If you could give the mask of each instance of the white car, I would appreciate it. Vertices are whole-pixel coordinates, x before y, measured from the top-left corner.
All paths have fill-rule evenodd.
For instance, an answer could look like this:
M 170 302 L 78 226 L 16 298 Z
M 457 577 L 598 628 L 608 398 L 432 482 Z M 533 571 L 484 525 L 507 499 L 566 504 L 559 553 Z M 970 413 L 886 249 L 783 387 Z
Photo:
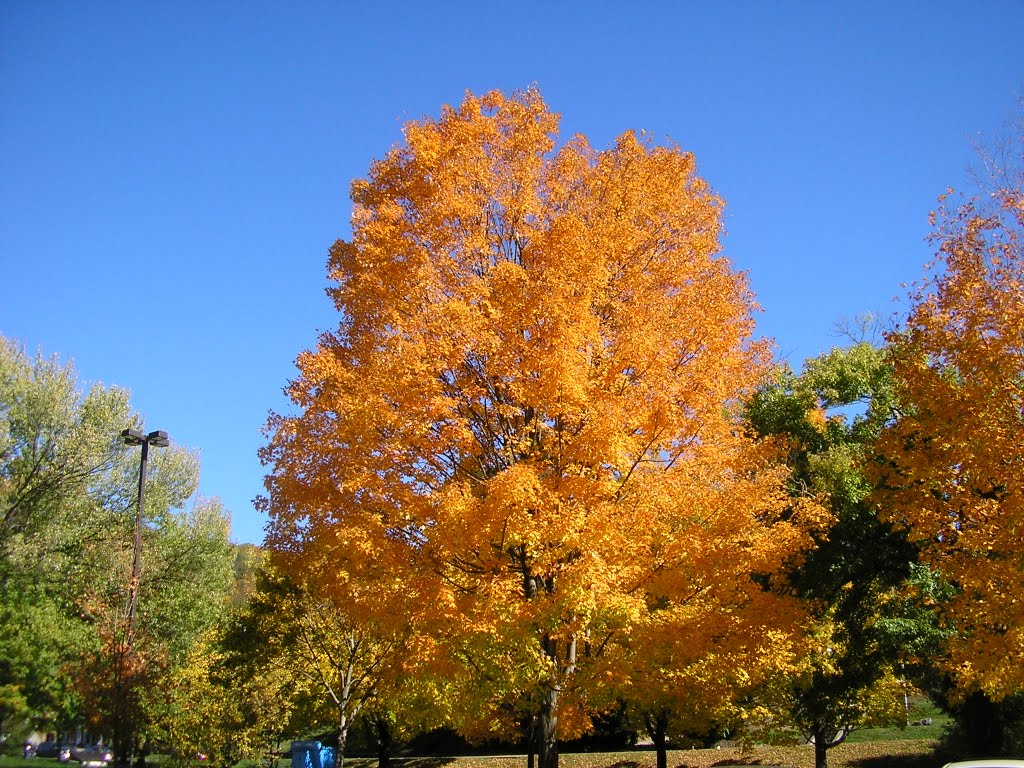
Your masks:
M 113 754 L 109 749 L 97 746 L 91 747 L 76 747 L 71 749 L 71 757 L 80 763 L 81 768 L 105 768 L 113 759 Z
M 1024 768 L 1024 759 L 1008 759 L 994 758 L 992 759 L 980 759 L 964 761 L 951 762 L 944 765 L 943 768 Z

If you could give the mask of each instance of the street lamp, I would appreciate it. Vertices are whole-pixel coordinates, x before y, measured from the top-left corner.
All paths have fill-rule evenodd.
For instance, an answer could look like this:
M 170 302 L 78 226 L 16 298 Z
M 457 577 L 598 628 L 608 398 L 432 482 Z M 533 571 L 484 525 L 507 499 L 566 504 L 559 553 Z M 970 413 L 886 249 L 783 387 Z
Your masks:
M 167 447 L 170 443 L 167 432 L 157 430 L 144 435 L 141 431 L 129 428 L 122 431 L 121 436 L 127 446 L 142 446 L 138 486 L 138 499 L 134 532 L 132 578 L 130 583 L 127 616 L 128 643 L 130 648 L 134 639 L 134 622 L 141 571 L 141 555 L 142 533 L 145 487 L 149 447 Z

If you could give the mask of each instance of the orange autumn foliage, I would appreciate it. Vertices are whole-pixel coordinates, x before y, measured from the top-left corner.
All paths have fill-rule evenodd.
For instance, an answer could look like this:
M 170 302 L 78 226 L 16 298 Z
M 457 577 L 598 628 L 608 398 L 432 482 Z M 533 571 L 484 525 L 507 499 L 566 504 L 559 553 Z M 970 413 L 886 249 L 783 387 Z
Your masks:
M 492 92 L 405 127 L 405 140 L 353 185 L 352 239 L 335 243 L 328 261 L 340 326 L 298 359 L 299 374 L 289 390 L 299 414 L 272 417 L 266 450 L 268 541 L 283 568 L 323 569 L 318 576 L 359 602 L 383 572 L 402 597 L 404 608 L 379 595 L 364 600 L 365 609 L 405 613 L 447 643 L 452 657 L 487 673 L 486 696 L 518 700 L 552 729 L 565 734 L 585 728 L 588 690 L 577 673 L 581 666 L 599 666 L 612 647 L 643 626 L 655 601 L 696 617 L 763 604 L 751 573 L 770 573 L 805 542 L 797 523 L 779 519 L 787 505 L 779 471 L 739 427 L 736 405 L 766 373 L 767 349 L 751 340 L 753 299 L 745 280 L 719 253 L 722 202 L 696 173 L 693 156 L 627 131 L 607 150 L 593 149 L 581 135 L 557 146 L 557 119 L 534 89 L 508 97 Z M 689 627 L 689 660 L 711 645 L 717 621 Z M 497 717 L 497 700 L 478 702 L 477 712 Z
M 885 490 L 879 501 L 892 519 L 909 527 L 912 538 L 922 545 L 924 558 L 955 585 L 959 593 L 945 609 L 954 638 L 948 647 L 948 666 L 966 694 L 980 689 L 997 699 L 1024 688 L 1024 472 L 1024 210 L 1024 163 L 1009 167 L 987 200 L 967 200 L 955 208 L 943 207 L 938 217 L 936 274 L 911 291 L 912 308 L 905 331 L 893 337 L 893 364 L 907 414 L 883 435 L 880 449 L 889 461 L 878 469 Z M 1018 136 L 1016 152 L 1021 162 L 1024 136 Z

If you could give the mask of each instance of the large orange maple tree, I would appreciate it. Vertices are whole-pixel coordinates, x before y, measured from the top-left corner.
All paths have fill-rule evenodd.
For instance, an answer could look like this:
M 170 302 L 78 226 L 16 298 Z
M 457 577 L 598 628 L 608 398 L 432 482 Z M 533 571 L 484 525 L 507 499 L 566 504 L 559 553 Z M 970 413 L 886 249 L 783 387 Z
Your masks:
M 722 644 L 728 620 L 701 622 L 700 616 L 760 610 L 761 580 L 805 542 L 794 520 L 781 520 L 786 505 L 778 471 L 739 427 L 737 403 L 763 379 L 767 349 L 751 341 L 753 298 L 745 280 L 719 252 L 722 202 L 695 172 L 693 156 L 627 131 L 606 150 L 593 149 L 581 135 L 557 146 L 558 119 L 533 89 L 513 94 L 468 95 L 460 106 L 405 126 L 403 141 L 353 184 L 352 238 L 334 244 L 328 264 L 340 326 L 298 359 L 299 374 L 289 390 L 298 414 L 273 416 L 266 449 L 268 541 L 282 567 L 331 584 L 369 612 L 397 604 L 359 585 L 391 583 L 402 593 L 404 615 L 430 636 L 419 647 L 446 648 L 449 662 L 478 675 L 476 710 L 498 731 L 502 712 L 538 722 L 540 767 L 557 766 L 557 738 L 584 730 L 596 682 L 616 673 L 606 659 L 658 610 L 689 616 L 687 663 Z
M 936 218 L 937 257 L 932 277 L 915 286 L 910 295 L 912 306 L 905 330 L 893 336 L 893 364 L 906 414 L 883 435 L 881 450 L 888 460 L 878 468 L 886 490 L 879 500 L 891 518 L 906 525 L 923 550 L 924 558 L 955 585 L 957 593 L 945 610 L 954 639 L 948 646 L 948 667 L 966 695 L 979 690 L 996 700 L 1024 688 L 1024 370 L 1024 134 L 1017 135 L 1008 164 L 1000 168 L 987 194 L 952 205 L 948 196 Z

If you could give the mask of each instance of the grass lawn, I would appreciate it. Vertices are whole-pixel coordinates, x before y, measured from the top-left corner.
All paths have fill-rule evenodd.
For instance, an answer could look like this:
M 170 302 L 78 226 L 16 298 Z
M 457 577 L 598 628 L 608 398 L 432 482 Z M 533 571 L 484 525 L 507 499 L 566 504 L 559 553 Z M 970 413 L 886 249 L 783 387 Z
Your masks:
M 941 737 L 946 727 L 948 718 L 934 718 L 932 725 L 908 727 L 904 729 L 896 728 L 873 728 L 856 730 L 848 736 L 848 742 L 853 744 L 871 742 L 918 740 L 936 741 Z
M 934 754 L 937 737 L 943 725 L 937 721 L 933 726 L 921 726 L 904 729 L 867 729 L 854 733 L 847 742 L 829 751 L 829 768 L 939 768 L 946 761 Z M 668 768 L 721 768 L 732 765 L 781 766 L 788 768 L 814 768 L 813 747 L 804 746 L 760 746 L 747 749 L 733 748 L 669 751 Z M 560 757 L 560 768 L 656 768 L 656 755 L 652 749 L 614 753 L 563 753 Z M 526 768 L 526 756 L 478 756 L 450 758 L 393 758 L 396 768 Z M 77 763 L 62 764 L 55 759 L 41 758 L 26 760 L 19 756 L 0 757 L 0 768 L 77 768 Z M 377 759 L 349 757 L 345 762 L 346 768 L 376 768 Z M 291 768 L 286 761 L 280 761 L 278 768 Z M 250 763 L 250 768 L 263 768 Z
M 869 741 L 841 745 L 829 751 L 829 768 L 938 768 L 946 761 L 933 755 L 935 742 L 927 738 L 883 741 Z M 781 766 L 788 768 L 814 768 L 814 749 L 809 746 L 760 746 L 745 750 L 734 748 L 669 751 L 668 768 L 719 768 L 732 765 Z M 616 753 L 569 753 L 560 755 L 560 768 L 656 768 L 655 751 L 632 751 Z M 501 757 L 409 758 L 392 761 L 400 768 L 525 768 L 526 760 L 523 756 Z M 350 758 L 345 761 L 346 768 L 376 768 L 376 759 Z

